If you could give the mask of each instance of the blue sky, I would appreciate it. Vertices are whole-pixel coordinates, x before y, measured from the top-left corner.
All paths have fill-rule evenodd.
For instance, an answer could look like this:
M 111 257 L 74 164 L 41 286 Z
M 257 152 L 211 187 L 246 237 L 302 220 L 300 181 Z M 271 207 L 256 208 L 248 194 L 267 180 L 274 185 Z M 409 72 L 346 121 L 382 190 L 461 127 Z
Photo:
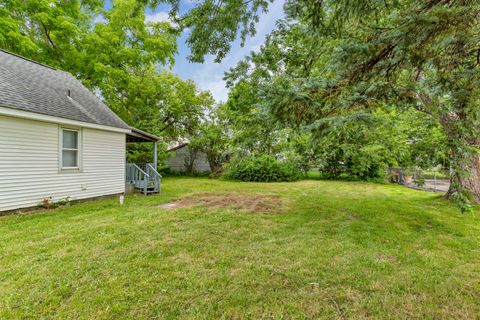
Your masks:
M 228 71 L 230 67 L 233 67 L 241 60 L 252 51 L 258 51 L 260 45 L 264 42 L 265 36 L 275 28 L 275 22 L 284 16 L 283 9 L 284 0 L 275 0 L 269 7 L 268 13 L 261 14 L 259 23 L 257 25 L 257 33 L 253 38 L 248 38 L 244 46 L 241 48 L 239 38 L 232 45 L 232 50 L 221 63 L 213 63 L 214 57 L 207 56 L 204 63 L 191 63 L 186 59 L 190 52 L 185 42 L 187 35 L 186 31 L 178 40 L 178 53 L 176 57 L 175 64 L 172 71 L 176 73 L 183 79 L 191 79 L 195 81 L 202 90 L 209 90 L 217 101 L 226 101 L 228 92 L 222 79 L 225 71 Z M 160 7 L 153 12 L 147 12 L 147 20 L 152 21 L 164 21 L 168 19 L 167 8 Z M 188 9 L 191 4 L 191 0 L 187 0 L 183 5 L 183 10 Z

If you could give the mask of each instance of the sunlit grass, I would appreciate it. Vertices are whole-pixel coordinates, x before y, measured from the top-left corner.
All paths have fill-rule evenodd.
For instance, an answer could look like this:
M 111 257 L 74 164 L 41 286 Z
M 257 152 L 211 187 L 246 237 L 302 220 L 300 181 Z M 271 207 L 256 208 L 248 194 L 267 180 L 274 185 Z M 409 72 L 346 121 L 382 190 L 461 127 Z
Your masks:
M 477 213 L 464 215 L 436 194 L 412 190 L 399 186 L 354 182 L 312 181 L 266 184 L 242 183 L 190 178 L 165 178 L 162 195 L 127 197 L 125 206 L 119 207 L 117 199 L 91 201 L 63 209 L 0 218 L 0 319 L 19 318 L 88 318 L 92 319 L 145 318 L 185 318 L 204 319 L 227 318 L 339 318 L 341 313 L 345 318 L 418 318 L 471 319 L 480 315 L 480 219 Z M 279 212 L 261 213 L 241 212 L 231 208 L 210 210 L 199 206 L 169 210 L 156 208 L 159 204 L 197 193 L 232 192 L 248 194 L 281 196 L 284 205 Z

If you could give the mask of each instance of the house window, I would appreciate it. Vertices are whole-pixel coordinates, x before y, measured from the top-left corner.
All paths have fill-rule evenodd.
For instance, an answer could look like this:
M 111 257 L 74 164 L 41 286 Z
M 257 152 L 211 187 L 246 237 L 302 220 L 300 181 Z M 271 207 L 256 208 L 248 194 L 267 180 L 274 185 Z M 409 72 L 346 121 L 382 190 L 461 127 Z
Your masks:
M 61 169 L 79 169 L 80 157 L 80 135 L 78 130 L 68 129 L 63 129 L 62 127 L 61 134 Z

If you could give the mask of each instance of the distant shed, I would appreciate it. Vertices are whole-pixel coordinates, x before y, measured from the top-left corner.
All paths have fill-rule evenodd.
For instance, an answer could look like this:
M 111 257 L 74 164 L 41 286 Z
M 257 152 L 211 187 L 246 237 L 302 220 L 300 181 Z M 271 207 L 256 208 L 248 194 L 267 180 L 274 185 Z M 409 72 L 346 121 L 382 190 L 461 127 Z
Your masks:
M 200 151 L 194 150 L 189 147 L 188 143 L 183 143 L 183 144 L 168 150 L 169 156 L 167 161 L 167 165 L 170 170 L 175 172 L 190 173 L 207 173 L 211 171 L 211 169 L 207 157 L 206 153 Z

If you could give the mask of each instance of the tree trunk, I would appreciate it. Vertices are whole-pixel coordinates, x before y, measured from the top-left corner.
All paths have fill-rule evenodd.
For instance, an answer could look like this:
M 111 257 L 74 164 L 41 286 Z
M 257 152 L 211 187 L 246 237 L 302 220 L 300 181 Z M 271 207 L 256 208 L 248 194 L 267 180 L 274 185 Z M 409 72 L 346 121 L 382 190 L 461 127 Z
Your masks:
M 472 150 L 478 150 L 480 143 L 479 134 L 477 126 L 459 126 L 459 122 L 464 124 L 468 124 L 465 113 L 457 113 L 453 116 L 450 114 L 440 117 L 440 123 L 444 129 L 449 141 L 450 149 L 451 166 L 453 169 L 450 179 L 450 186 L 445 198 L 451 199 L 459 194 L 462 198 L 466 196 L 468 200 L 474 203 L 480 204 L 480 158 L 478 153 Z
M 191 149 L 193 148 L 188 147 L 188 151 L 184 159 L 184 163 L 185 169 L 187 174 L 191 174 L 195 173 L 194 170 L 195 172 L 194 164 L 197 157 L 197 150 Z
M 222 164 L 219 160 L 219 157 L 214 156 L 207 153 L 207 160 L 208 160 L 211 171 L 211 177 L 218 177 L 223 173 L 223 169 Z
M 450 199 L 458 192 L 466 192 L 471 201 L 478 204 L 480 203 L 480 156 L 472 156 L 465 160 L 464 164 L 462 166 L 461 170 L 456 170 L 452 175 L 450 179 L 450 187 L 446 195 L 446 197 Z

